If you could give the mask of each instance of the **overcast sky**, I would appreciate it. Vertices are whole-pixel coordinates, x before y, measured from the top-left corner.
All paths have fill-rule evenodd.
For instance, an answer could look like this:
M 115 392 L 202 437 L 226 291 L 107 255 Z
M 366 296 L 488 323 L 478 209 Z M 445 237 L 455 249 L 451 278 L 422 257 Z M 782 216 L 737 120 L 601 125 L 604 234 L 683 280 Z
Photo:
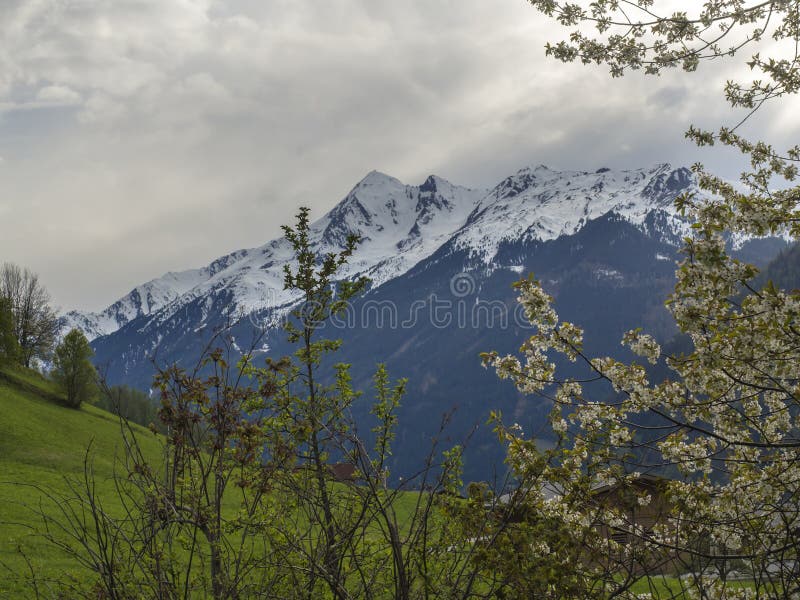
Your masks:
M 259 245 L 275 237 L 301 204 L 308 204 L 318 217 L 344 196 L 369 170 L 377 169 L 416 185 L 432 172 L 464 186 L 489 186 L 526 165 L 544 163 L 556 168 L 640 167 L 663 161 L 687 165 L 700 159 L 734 177 L 730 154 L 696 150 L 682 139 L 688 123 L 711 126 L 732 120 L 722 99 L 722 85 L 730 73 L 720 66 L 688 77 L 679 72 L 656 78 L 635 75 L 612 81 L 604 67 L 565 66 L 544 57 L 544 44 L 564 34 L 522 0 L 21 0 L 1 0 L 0 5 L 0 257 L 38 271 L 60 309 L 100 309 L 138 284 L 169 271 L 201 266 L 232 250 Z M 766 110 L 755 126 L 780 138 L 800 125 L 800 110 Z

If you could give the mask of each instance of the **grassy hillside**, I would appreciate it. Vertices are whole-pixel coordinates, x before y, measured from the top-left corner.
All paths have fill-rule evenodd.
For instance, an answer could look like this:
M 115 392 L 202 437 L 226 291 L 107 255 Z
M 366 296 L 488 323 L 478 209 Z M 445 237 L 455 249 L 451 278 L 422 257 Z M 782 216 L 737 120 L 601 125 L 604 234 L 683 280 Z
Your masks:
M 84 406 L 77 410 L 64 407 L 60 403 L 63 399 L 55 387 L 35 372 L 21 369 L 0 368 L 0 597 L 33 597 L 15 577 L 30 571 L 21 549 L 39 575 L 45 577 L 75 570 L 76 565 L 35 534 L 42 522 L 35 512 L 41 507 L 52 511 L 52 503 L 47 498 L 47 493 L 60 496 L 69 494 L 67 480 L 77 481 L 82 477 L 87 450 L 93 465 L 99 494 L 113 499 L 112 476 L 116 458 L 122 455 L 120 425 L 116 417 L 92 406 Z M 159 454 L 159 440 L 151 433 L 137 426 L 143 450 L 156 461 Z
M 81 487 L 87 455 L 93 467 L 97 495 L 112 514 L 121 509 L 114 485 L 114 470 L 124 472 L 118 461 L 123 455 L 120 425 L 116 416 L 92 406 L 84 406 L 79 410 L 67 408 L 57 388 L 33 371 L 0 368 L 0 598 L 34 598 L 35 593 L 30 586 L 31 572 L 43 583 L 42 597 L 53 597 L 46 583 L 67 574 L 86 582 L 87 576 L 76 562 L 40 535 L 44 523 L 38 511 L 57 516 L 63 498 L 74 497 L 69 488 L 70 481 Z M 406 526 L 419 499 L 418 493 L 401 493 L 394 504 L 402 528 Z M 136 426 L 143 452 L 154 462 L 158 462 L 162 451 L 159 438 L 149 431 Z M 238 508 L 234 493 L 226 497 L 233 515 Z M 333 484 L 335 488 L 348 489 L 347 484 Z

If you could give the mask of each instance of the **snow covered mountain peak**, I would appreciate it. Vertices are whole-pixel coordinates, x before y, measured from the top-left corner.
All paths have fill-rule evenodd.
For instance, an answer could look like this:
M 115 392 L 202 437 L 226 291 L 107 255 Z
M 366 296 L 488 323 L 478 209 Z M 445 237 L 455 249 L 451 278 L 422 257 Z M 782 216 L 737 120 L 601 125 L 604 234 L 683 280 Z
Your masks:
M 595 171 L 556 171 L 542 165 L 525 168 L 502 181 L 484 197 L 453 240 L 456 248 L 465 248 L 489 263 L 502 243 L 510 240 L 525 239 L 542 241 L 573 234 L 588 222 L 612 211 L 634 224 L 642 225 L 648 214 L 656 210 L 663 211 L 674 217 L 673 201 L 681 192 L 696 189 L 690 170 L 684 168 L 674 169 L 666 162 L 646 169 L 615 171 L 604 167 Z
M 207 279 L 213 270 L 213 263 L 209 267 L 178 272 L 169 272 L 163 276 L 138 286 L 100 313 L 82 313 L 74 310 L 66 314 L 64 318 L 68 327 L 76 327 L 82 330 L 90 340 L 117 330 L 133 320 L 156 312 Z
M 431 175 L 421 186 L 408 186 L 394 178 L 373 170 L 354 187 L 348 195 L 326 215 L 312 226 L 321 231 L 322 244 L 333 249 L 341 247 L 348 234 L 358 234 L 362 239 L 362 246 L 373 247 L 390 245 L 395 249 L 408 245 L 408 237 L 415 238 L 421 234 L 422 227 L 436 221 L 452 234 L 449 224 L 454 214 L 460 220 L 470 212 L 486 191 L 474 191 L 454 185 L 441 178 Z
M 661 206 L 671 205 L 677 195 L 691 187 L 693 183 L 693 177 L 690 170 L 683 167 L 673 170 L 669 164 L 665 164 L 662 168 L 656 171 L 645 187 L 642 193 Z
M 340 250 L 349 234 L 356 234 L 363 240 L 347 266 L 346 277 L 367 275 L 376 287 L 409 271 L 412 267 L 446 245 L 451 251 L 464 251 L 490 264 L 502 243 L 513 240 L 547 240 L 576 232 L 588 222 L 610 212 L 641 226 L 652 212 L 660 210 L 659 226 L 668 231 L 681 226 L 671 203 L 680 192 L 695 188 L 690 171 L 661 164 L 648 169 L 618 171 L 602 168 L 595 171 L 557 171 L 543 165 L 524 168 L 489 190 L 463 188 L 433 174 L 418 186 L 408 185 L 384 173 L 372 170 L 330 211 L 311 225 L 311 239 L 318 253 Z M 66 325 L 82 328 L 90 339 L 107 335 L 142 317 L 148 323 L 163 322 L 191 305 L 204 316 L 224 309 L 226 314 L 242 314 L 267 309 L 286 310 L 297 298 L 283 289 L 283 266 L 292 259 L 291 247 L 283 237 L 256 248 L 237 251 L 220 258 L 204 268 L 169 274 L 139 286 L 100 313 L 69 313 L 65 318 Z
M 367 239 L 384 231 L 388 226 L 390 229 L 399 224 L 398 217 L 408 212 L 402 207 L 411 200 L 407 196 L 407 187 L 398 180 L 373 170 L 353 188 L 345 198 L 324 217 L 318 224 L 325 224 L 322 233 L 324 243 L 334 247 L 341 247 L 348 234 L 356 233 Z
M 363 240 L 348 267 L 348 275 L 367 274 L 376 286 L 405 272 L 448 240 L 463 224 L 487 190 L 473 190 L 455 185 L 440 177 L 431 175 L 419 186 L 405 185 L 395 178 L 373 171 L 360 181 L 342 201 L 311 227 L 321 231 L 320 251 L 329 251 L 339 249 L 348 235 L 357 234 Z
M 366 174 L 354 187 L 353 190 L 363 187 L 378 185 L 389 182 L 403 185 L 397 178 L 377 170 L 373 169 Z

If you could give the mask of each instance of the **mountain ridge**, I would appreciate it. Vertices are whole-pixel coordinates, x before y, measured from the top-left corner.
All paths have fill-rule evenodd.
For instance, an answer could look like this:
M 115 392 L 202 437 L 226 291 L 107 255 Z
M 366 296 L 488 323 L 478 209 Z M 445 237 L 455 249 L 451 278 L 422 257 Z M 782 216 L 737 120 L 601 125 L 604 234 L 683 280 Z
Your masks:
M 668 239 L 678 241 L 689 225 L 671 207 L 677 193 L 697 189 L 688 168 L 673 169 L 667 162 L 649 168 L 617 171 L 605 168 L 594 171 L 557 171 L 543 165 L 523 168 L 489 189 L 470 189 L 432 174 L 420 185 L 409 185 L 378 171 L 369 171 L 338 204 L 312 224 L 312 240 L 318 253 L 337 250 L 349 233 L 359 234 L 364 240 L 343 273 L 343 277 L 368 276 L 375 288 L 407 272 L 414 266 L 448 245 L 454 250 L 468 250 L 470 256 L 489 266 L 504 242 L 522 239 L 542 241 L 575 233 L 588 222 L 612 211 L 638 226 L 647 227 L 647 217 L 659 210 L 660 225 Z M 164 321 L 199 298 L 215 298 L 210 305 L 227 296 L 230 314 L 247 314 L 268 308 L 283 312 L 298 299 L 283 290 L 282 265 L 292 260 L 291 250 L 283 237 L 258 247 L 234 251 L 201 268 L 169 273 L 140 285 L 105 309 L 96 313 L 72 311 L 64 316 L 65 327 L 80 327 L 91 340 L 111 334 L 139 318 Z

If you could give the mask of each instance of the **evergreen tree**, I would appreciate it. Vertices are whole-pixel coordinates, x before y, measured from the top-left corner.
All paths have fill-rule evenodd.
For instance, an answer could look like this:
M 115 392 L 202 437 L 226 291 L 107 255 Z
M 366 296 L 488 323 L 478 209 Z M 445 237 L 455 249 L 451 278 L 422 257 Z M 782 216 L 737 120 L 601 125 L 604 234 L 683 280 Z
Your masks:
M 72 329 L 65 337 L 63 341 L 56 347 L 54 361 L 53 378 L 65 390 L 68 405 L 75 408 L 79 407 L 82 402 L 94 400 L 97 390 L 97 374 L 90 360 L 93 355 L 93 351 L 83 333 L 76 329 Z

